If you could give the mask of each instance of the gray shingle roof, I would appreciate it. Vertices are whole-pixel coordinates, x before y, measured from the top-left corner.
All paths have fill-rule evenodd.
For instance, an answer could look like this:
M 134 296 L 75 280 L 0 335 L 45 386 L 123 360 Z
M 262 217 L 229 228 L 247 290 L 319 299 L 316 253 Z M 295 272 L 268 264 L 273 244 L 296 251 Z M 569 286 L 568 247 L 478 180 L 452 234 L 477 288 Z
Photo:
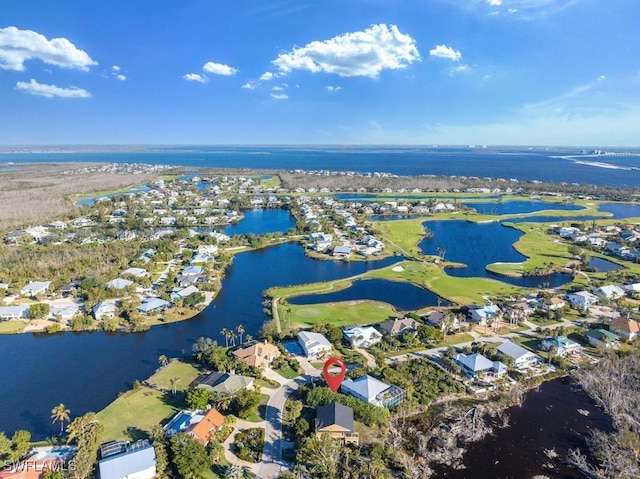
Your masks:
M 334 403 L 327 405 L 317 407 L 316 426 L 318 430 L 334 425 L 337 425 L 349 431 L 354 432 L 354 427 L 353 410 L 350 408 L 339 403 Z

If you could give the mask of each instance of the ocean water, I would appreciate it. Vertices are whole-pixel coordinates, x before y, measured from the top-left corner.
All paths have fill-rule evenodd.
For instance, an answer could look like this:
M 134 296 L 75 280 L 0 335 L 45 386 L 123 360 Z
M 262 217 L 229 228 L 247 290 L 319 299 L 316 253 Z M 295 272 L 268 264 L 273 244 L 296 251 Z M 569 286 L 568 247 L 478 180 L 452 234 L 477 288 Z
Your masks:
M 580 149 L 429 147 L 346 147 L 279 147 L 167 146 L 163 147 L 49 147 L 12 148 L 5 147 L 0 150 L 0 163 L 88 161 L 95 162 L 138 163 L 208 167 L 291 170 L 295 169 L 370 172 L 386 172 L 403 176 L 422 175 L 481 177 L 512 179 L 523 181 L 544 181 L 628 187 L 640 187 L 640 156 L 583 156 Z

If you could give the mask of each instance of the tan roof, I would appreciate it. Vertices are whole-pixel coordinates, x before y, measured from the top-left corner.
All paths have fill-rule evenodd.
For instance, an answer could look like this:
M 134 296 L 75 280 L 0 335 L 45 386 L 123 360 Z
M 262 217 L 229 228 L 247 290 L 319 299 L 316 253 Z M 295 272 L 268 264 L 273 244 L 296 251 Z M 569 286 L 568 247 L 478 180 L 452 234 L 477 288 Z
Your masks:
M 611 325 L 614 329 L 630 333 L 640 333 L 640 322 L 622 317 L 618 317 L 613 319 Z
M 191 432 L 196 440 L 206 445 L 209 441 L 211 434 L 216 432 L 219 427 L 221 427 L 224 421 L 224 416 L 214 408 L 211 408 L 205 415 L 201 421 L 191 428 Z
M 258 367 L 268 363 L 270 359 L 280 355 L 279 349 L 273 344 L 264 342 L 260 343 L 257 343 L 247 348 L 239 349 L 234 351 L 234 355 L 245 361 L 250 367 Z

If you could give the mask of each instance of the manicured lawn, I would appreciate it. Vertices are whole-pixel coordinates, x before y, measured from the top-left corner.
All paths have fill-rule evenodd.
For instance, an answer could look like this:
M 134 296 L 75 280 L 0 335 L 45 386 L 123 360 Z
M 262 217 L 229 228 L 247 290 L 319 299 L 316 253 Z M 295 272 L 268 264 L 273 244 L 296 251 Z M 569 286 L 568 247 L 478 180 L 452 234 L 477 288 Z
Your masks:
M 162 393 L 156 390 L 142 386 L 138 390 L 125 393 L 97 414 L 98 419 L 105 427 L 104 441 L 124 439 L 129 440 L 138 438 L 142 431 L 148 431 L 155 425 L 160 424 L 175 414 L 180 408 L 167 404 L 166 399 L 172 393 Z M 133 438 L 126 433 L 130 427 L 134 432 Z
M 293 379 L 299 376 L 300 375 L 296 371 L 289 367 L 285 368 L 287 369 L 274 369 L 274 371 L 282 376 L 286 379 Z
M 280 383 L 276 382 L 274 382 L 278 384 L 273 384 L 262 379 L 256 379 L 255 382 L 256 385 L 264 388 L 271 389 L 277 389 L 280 387 Z
M 24 321 L 20 320 L 9 320 L 7 321 L 0 321 L 0 334 L 12 334 L 19 333 L 23 331 L 26 325 Z
M 247 419 L 250 422 L 260 422 L 264 420 L 264 417 L 262 417 L 260 412 L 264 409 L 270 397 L 266 394 L 261 394 L 261 401 L 260 403 Z
M 444 346 L 449 346 L 474 341 L 474 337 L 470 334 L 466 333 L 460 333 L 456 334 L 450 335 L 445 336 L 444 340 L 436 345 L 439 347 Z
M 547 326 L 561 323 L 562 322 L 555 319 L 556 318 L 550 319 L 545 318 L 538 316 L 534 317 L 530 317 L 529 320 L 532 323 L 538 326 Z
M 405 252 L 413 256 L 417 257 L 422 255 L 417 245 L 425 237 L 425 230 L 422 224 L 426 218 L 420 218 L 418 219 L 378 222 L 376 224 L 376 228 L 383 232 L 383 239 L 388 249 Z
M 170 362 L 167 366 L 162 368 L 147 381 L 152 384 L 166 390 L 171 390 L 172 388 L 171 380 L 176 378 L 176 390 L 181 391 L 187 389 L 190 383 L 198 377 L 199 373 L 195 366 L 191 364 L 175 360 Z
M 283 322 L 290 322 L 292 327 L 300 327 L 304 328 L 318 324 L 323 324 L 330 323 L 338 326 L 354 324 L 369 324 L 382 322 L 392 317 L 396 317 L 399 315 L 389 304 L 366 300 L 352 301 L 310 305 L 287 305 L 291 312 L 285 315 L 285 311 L 281 307 L 280 314 Z M 288 326 L 288 324 L 283 324 L 283 326 Z

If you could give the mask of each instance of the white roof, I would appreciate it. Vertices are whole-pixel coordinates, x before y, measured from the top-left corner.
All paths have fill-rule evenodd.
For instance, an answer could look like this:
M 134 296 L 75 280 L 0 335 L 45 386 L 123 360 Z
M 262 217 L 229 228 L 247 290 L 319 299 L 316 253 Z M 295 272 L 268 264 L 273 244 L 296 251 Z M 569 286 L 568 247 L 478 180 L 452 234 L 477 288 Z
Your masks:
M 482 371 L 490 369 L 493 367 L 493 362 L 491 361 L 481 354 L 477 354 L 467 355 L 461 353 L 456 355 L 453 359 L 457 362 L 464 365 L 465 367 L 474 372 Z
M 120 274 L 121 276 L 130 275 L 136 277 L 142 276 L 146 274 L 146 270 L 143 268 L 133 268 L 133 267 L 125 270 Z
M 615 285 L 606 285 L 598 288 L 594 291 L 598 294 L 599 293 L 606 297 L 615 296 L 620 296 L 624 295 L 624 290 L 621 288 Z
M 355 380 L 348 379 L 343 382 L 341 388 L 348 393 L 353 393 L 366 398 L 370 401 L 376 398 L 381 393 L 390 388 L 391 386 L 369 375 L 366 375 Z
M 133 283 L 132 281 L 120 278 L 119 278 L 108 281 L 105 285 L 107 288 L 118 289 L 122 289 L 127 288 L 127 287 L 132 285 Z
M 499 346 L 496 350 L 516 360 L 526 355 L 535 354 L 520 346 L 510 341 L 506 341 L 506 342 Z
M 374 328 L 370 326 L 366 327 L 355 327 L 344 331 L 344 334 L 348 337 L 357 338 L 362 335 L 363 341 L 370 341 L 374 338 L 378 338 L 382 336 L 381 333 Z
M 308 348 L 319 346 L 323 346 L 331 349 L 331 344 L 323 334 L 307 331 L 303 331 L 298 333 L 298 337 L 304 344 Z

